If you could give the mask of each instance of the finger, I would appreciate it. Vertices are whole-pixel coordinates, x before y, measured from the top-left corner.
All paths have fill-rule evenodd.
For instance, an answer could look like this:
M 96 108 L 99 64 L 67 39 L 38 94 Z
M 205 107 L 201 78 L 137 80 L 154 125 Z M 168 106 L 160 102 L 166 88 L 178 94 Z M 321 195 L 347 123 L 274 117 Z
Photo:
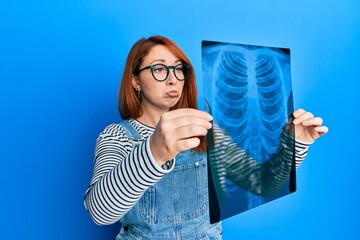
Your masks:
M 185 139 L 194 137 L 199 136 L 204 136 L 206 135 L 208 131 L 207 128 L 199 126 L 185 126 L 176 129 L 173 134 L 174 134 L 176 139 Z
M 179 152 L 187 150 L 194 148 L 196 148 L 200 143 L 200 139 L 196 137 L 192 138 L 191 138 L 180 140 L 177 143 L 177 149 Z
M 308 120 L 306 120 L 301 123 L 305 126 L 311 126 L 309 125 L 316 126 L 321 126 L 323 122 L 323 119 L 319 117 L 315 117 L 317 118 L 313 118 Z
M 293 117 L 296 118 L 300 116 L 301 115 L 306 112 L 305 110 L 300 108 L 301 109 L 297 109 L 294 113 L 293 111 Z
M 303 121 L 308 120 L 314 118 L 313 114 L 310 112 L 305 112 L 301 114 L 301 115 L 294 119 L 293 123 L 296 124 L 302 123 Z
M 179 128 L 187 126 L 196 126 L 203 127 L 209 129 L 213 126 L 212 125 L 209 121 L 209 120 L 199 117 L 195 117 L 191 116 L 192 117 L 181 117 L 174 119 L 171 123 L 175 128 Z
M 315 127 L 314 130 L 316 131 L 321 135 L 322 135 L 328 132 L 329 128 L 328 130 L 328 127 L 324 126 L 318 126 L 320 127 Z
M 164 114 L 165 115 L 172 119 L 173 119 L 181 117 L 198 117 L 206 119 L 210 122 L 213 118 L 210 114 L 196 109 L 188 108 L 180 108 L 182 109 L 178 109 L 171 111 L 170 111 Z

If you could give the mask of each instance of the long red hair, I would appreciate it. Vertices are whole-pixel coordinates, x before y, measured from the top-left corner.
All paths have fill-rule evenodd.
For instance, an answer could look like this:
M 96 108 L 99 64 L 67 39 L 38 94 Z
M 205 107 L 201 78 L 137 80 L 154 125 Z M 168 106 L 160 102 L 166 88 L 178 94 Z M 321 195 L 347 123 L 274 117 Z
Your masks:
M 171 110 L 182 108 L 191 108 L 198 109 L 197 100 L 197 91 L 195 74 L 193 70 L 193 67 L 190 61 L 183 51 L 171 40 L 162 36 L 152 36 L 147 39 L 143 38 L 136 42 L 131 49 L 128 55 L 123 74 L 119 93 L 118 106 L 120 114 L 123 119 L 127 119 L 131 118 L 136 119 L 142 115 L 141 99 L 138 98 L 132 84 L 132 75 L 136 75 L 136 72 L 142 64 L 144 57 L 148 55 L 152 47 L 158 45 L 162 45 L 168 48 L 170 52 L 171 52 L 184 63 L 190 66 L 190 72 L 188 78 L 185 80 L 182 94 L 177 104 L 170 109 Z M 205 138 L 201 136 L 201 144 L 195 149 L 199 151 L 205 151 L 206 147 Z

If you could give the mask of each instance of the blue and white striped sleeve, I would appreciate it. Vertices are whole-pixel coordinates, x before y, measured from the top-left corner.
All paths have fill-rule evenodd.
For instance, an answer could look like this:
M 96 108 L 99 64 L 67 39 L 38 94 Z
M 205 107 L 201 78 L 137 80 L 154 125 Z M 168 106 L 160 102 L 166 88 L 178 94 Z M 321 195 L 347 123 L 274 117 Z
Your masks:
M 149 138 L 138 144 L 133 144 L 128 138 L 122 128 L 115 124 L 107 127 L 100 135 L 97 140 L 95 152 L 94 165 L 94 170 L 90 185 L 85 193 L 84 204 L 87 210 L 96 224 L 101 225 L 111 224 L 117 221 L 135 205 L 146 189 L 158 182 L 164 175 L 173 169 L 165 170 L 158 165 L 152 157 L 150 149 Z

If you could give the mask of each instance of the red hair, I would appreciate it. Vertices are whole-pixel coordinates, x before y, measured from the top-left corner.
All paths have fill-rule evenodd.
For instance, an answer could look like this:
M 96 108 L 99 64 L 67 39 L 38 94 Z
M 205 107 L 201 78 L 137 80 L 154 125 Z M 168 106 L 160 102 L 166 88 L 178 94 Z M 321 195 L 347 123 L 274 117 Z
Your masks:
M 127 119 L 131 118 L 135 119 L 139 118 L 142 114 L 141 100 L 136 96 L 136 92 L 132 84 L 132 75 L 136 75 L 136 72 L 141 65 L 145 56 L 147 56 L 152 48 L 157 45 L 162 45 L 168 48 L 168 50 L 184 63 L 190 66 L 190 72 L 188 78 L 185 80 L 182 94 L 178 102 L 169 110 L 173 110 L 181 108 L 191 108 L 198 109 L 197 100 L 197 91 L 195 75 L 191 62 L 185 54 L 174 42 L 167 38 L 162 36 L 153 36 L 146 39 L 143 38 L 136 42 L 131 49 L 128 55 L 123 74 L 119 93 L 118 106 L 120 114 L 123 119 Z M 205 151 L 205 138 L 201 136 L 201 142 L 196 150 Z

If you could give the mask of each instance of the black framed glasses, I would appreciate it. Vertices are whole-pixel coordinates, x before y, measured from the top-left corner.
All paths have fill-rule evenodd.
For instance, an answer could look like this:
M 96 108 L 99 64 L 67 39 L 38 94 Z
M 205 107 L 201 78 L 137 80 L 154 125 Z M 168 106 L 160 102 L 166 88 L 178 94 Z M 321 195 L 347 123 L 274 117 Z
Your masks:
M 156 64 L 145 67 L 136 71 L 137 75 L 138 74 L 142 71 L 147 69 L 151 69 L 151 72 L 154 79 L 161 82 L 166 80 L 167 79 L 169 75 L 170 69 L 172 69 L 175 76 L 179 81 L 183 81 L 187 79 L 189 75 L 190 70 L 190 66 L 187 65 L 182 63 L 175 66 L 167 66 L 163 64 Z

